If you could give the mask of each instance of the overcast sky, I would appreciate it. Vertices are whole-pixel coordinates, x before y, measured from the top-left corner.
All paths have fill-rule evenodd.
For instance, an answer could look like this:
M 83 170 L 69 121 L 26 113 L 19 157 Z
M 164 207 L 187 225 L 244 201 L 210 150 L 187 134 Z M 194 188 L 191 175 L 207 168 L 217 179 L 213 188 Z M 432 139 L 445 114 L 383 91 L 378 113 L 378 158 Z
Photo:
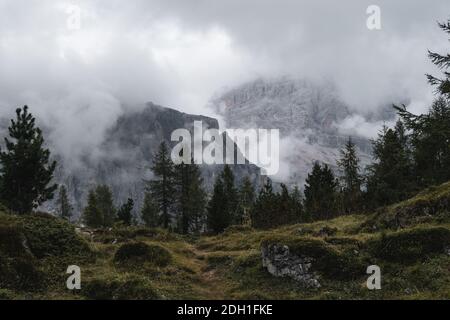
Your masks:
M 413 110 L 424 111 L 431 98 L 431 91 L 423 74 L 436 71 L 426 57 L 427 49 L 449 52 L 449 44 L 444 33 L 438 30 L 435 22 L 450 19 L 450 1 L 446 0 L 370 0 L 309 0 L 125 0 L 0 0 L 0 115 L 11 114 L 17 105 L 29 104 L 34 112 L 60 128 L 59 137 L 80 135 L 80 126 L 86 136 L 101 138 L 101 133 L 122 111 L 121 104 L 135 104 L 150 101 L 187 112 L 211 114 L 205 107 L 211 96 L 219 90 L 259 77 L 272 77 L 282 75 L 325 78 L 336 82 L 346 102 L 355 108 L 366 110 L 376 107 L 379 103 L 406 97 L 411 99 Z M 378 5 L 381 9 L 381 30 L 369 30 L 366 25 L 368 5 Z M 80 29 L 76 27 L 76 5 L 81 10 Z M 74 147 L 83 148 L 86 138 L 82 136 Z

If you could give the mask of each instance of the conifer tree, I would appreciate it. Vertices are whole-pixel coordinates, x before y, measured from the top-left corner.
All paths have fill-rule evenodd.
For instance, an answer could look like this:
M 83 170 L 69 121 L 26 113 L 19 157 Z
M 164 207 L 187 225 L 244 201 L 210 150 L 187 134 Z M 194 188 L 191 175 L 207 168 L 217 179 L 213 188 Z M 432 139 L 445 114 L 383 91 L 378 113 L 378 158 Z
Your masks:
M 322 166 L 317 162 L 313 166 L 312 172 L 308 174 L 306 181 L 304 193 L 305 197 L 304 203 L 305 209 L 314 220 L 323 219 L 330 219 L 337 215 L 337 205 L 336 200 L 338 183 L 332 171 L 326 164 Z
M 35 125 L 35 118 L 28 111 L 28 106 L 16 110 L 16 119 L 12 120 L 9 129 L 9 138 L 5 138 L 6 151 L 0 150 L 0 201 L 11 210 L 19 214 L 25 214 L 29 213 L 47 200 L 53 199 L 57 186 L 51 183 L 56 166 L 56 162 L 50 162 L 50 151 L 44 148 L 44 139 L 42 135 L 42 131 Z
M 291 194 L 292 204 L 293 202 L 294 210 L 296 211 L 295 215 L 299 217 L 300 222 L 309 222 L 311 219 L 304 210 L 303 205 L 303 197 L 301 192 L 298 186 L 296 184 L 296 187 L 295 185 Z
M 84 210 L 83 212 L 82 219 L 84 223 L 85 224 L 89 227 L 95 228 L 99 228 L 103 226 L 103 217 L 98 207 L 96 194 L 94 189 L 92 189 L 91 191 L 90 189 L 88 196 L 87 205 Z
M 234 174 L 230 166 L 226 164 L 221 175 L 222 177 L 224 188 L 224 192 L 227 200 L 225 204 L 226 206 L 227 213 L 231 218 L 231 223 L 237 223 L 238 217 L 237 219 L 238 199 L 238 191 L 235 185 L 235 179 Z
M 370 203 L 373 207 L 383 206 L 400 201 L 406 198 L 410 195 L 410 191 L 412 187 L 411 174 L 411 165 L 408 157 L 408 153 L 405 149 L 404 145 L 400 136 L 395 130 L 384 127 L 379 134 L 377 139 L 373 142 L 373 157 L 376 161 L 368 167 L 367 192 Z
M 444 182 L 450 180 L 450 101 L 442 96 L 439 96 L 433 103 L 428 113 L 421 115 L 415 115 L 407 111 L 405 105 L 402 108 L 396 107 L 407 128 L 411 131 L 410 135 L 412 150 L 412 155 L 415 166 L 415 170 L 414 174 L 418 178 L 416 182 L 421 188 L 434 184 L 439 184 Z
M 175 198 L 174 169 L 174 165 L 171 159 L 169 150 L 164 142 L 162 142 L 159 147 L 158 152 L 154 155 L 152 167 L 151 168 L 155 177 L 156 178 L 148 182 L 148 189 L 161 212 L 161 218 L 162 226 L 167 229 L 171 226 L 172 221 L 172 217 L 171 215 Z
M 192 232 L 198 232 L 202 228 L 203 222 L 206 199 L 206 194 L 202 187 L 203 181 L 199 167 L 192 160 L 191 164 L 186 164 L 182 163 L 175 166 L 175 184 L 177 191 L 176 207 L 178 218 L 178 229 L 180 233 L 185 234 Z
M 61 185 L 58 198 L 57 201 L 58 209 L 58 213 L 60 217 L 69 221 L 71 221 L 70 220 L 72 216 L 72 209 L 73 209 L 69 201 L 66 187 L 63 185 Z
M 132 223 L 133 214 L 132 213 L 134 207 L 134 203 L 133 199 L 129 198 L 128 198 L 126 203 L 123 204 L 119 209 L 117 213 L 118 220 L 124 223 L 125 225 L 130 226 Z
M 450 54 L 444 55 L 435 52 L 429 51 L 429 57 L 434 64 L 440 69 L 443 70 L 444 78 L 438 78 L 432 75 L 427 75 L 430 84 L 437 87 L 438 93 L 444 96 L 448 99 L 450 99 L 450 71 L 448 70 L 450 67 Z M 438 26 L 445 32 L 450 35 L 450 20 L 445 23 L 438 23 Z
M 278 226 L 297 223 L 300 222 L 301 213 L 295 205 L 293 198 L 285 184 L 281 184 L 281 191 L 278 197 L 278 208 L 279 212 L 274 218 L 274 226 Z
M 241 186 L 239 190 L 239 202 L 237 219 L 236 223 L 246 225 L 251 225 L 251 221 L 250 210 L 254 204 L 255 198 L 255 192 L 254 187 L 248 176 L 245 176 L 242 181 Z
M 86 225 L 93 228 L 108 227 L 112 226 L 116 219 L 116 211 L 114 206 L 113 201 L 112 193 L 109 187 L 105 185 L 101 185 L 89 191 L 87 205 L 83 212 L 83 220 Z
M 146 192 L 144 198 L 144 200 L 141 212 L 141 217 L 147 227 L 155 227 L 159 226 L 159 219 L 160 221 L 159 213 L 159 209 L 152 196 L 150 192 Z
M 208 228 L 215 233 L 220 233 L 226 228 L 235 223 L 236 223 L 238 213 L 238 192 L 235 185 L 234 175 L 229 165 L 225 165 L 223 171 L 216 179 L 213 194 L 208 205 L 208 211 L 207 215 Z
M 229 214 L 227 207 L 227 197 L 225 193 L 223 179 L 222 181 L 222 176 L 218 176 L 216 179 L 212 196 L 208 204 L 207 211 L 207 222 L 208 230 L 216 234 L 223 232 L 232 222 L 232 218 Z
M 106 185 L 99 185 L 95 191 L 96 195 L 96 199 L 98 208 L 101 213 L 103 221 L 103 226 L 108 227 L 112 226 L 116 220 L 116 210 L 114 206 L 112 192 L 110 188 Z
M 279 212 L 279 205 L 276 193 L 274 193 L 271 179 L 267 178 L 263 186 L 260 190 L 253 207 L 251 211 L 251 219 L 253 227 L 259 229 L 267 229 L 271 228 L 276 227 L 275 220 Z
M 206 215 L 205 217 L 206 211 L 207 195 L 203 187 L 203 178 L 201 178 L 201 173 L 199 168 L 196 164 L 191 164 L 191 182 L 189 186 L 189 191 L 188 193 L 190 196 L 188 203 L 188 208 L 190 219 L 189 227 L 191 232 L 198 233 L 204 229 L 205 225 Z
M 354 212 L 358 208 L 360 204 L 361 196 L 361 188 L 362 178 L 360 174 L 360 161 L 357 155 L 356 151 L 356 147 L 350 137 L 342 150 L 340 151 L 341 157 L 337 162 L 339 168 L 342 173 L 341 178 L 342 184 L 343 202 L 344 210 L 348 213 Z

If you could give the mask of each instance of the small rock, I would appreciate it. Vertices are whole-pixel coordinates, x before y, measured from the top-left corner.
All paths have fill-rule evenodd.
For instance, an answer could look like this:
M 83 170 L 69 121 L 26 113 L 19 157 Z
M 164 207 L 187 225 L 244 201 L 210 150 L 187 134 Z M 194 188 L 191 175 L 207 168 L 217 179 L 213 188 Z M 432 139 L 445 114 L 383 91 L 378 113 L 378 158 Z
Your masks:
M 338 229 L 336 228 L 331 228 L 326 226 L 322 228 L 317 232 L 313 234 L 313 235 L 317 237 L 328 237 L 333 236 L 337 233 Z
M 450 256 L 450 247 L 446 247 L 445 249 L 445 253 L 449 256 Z

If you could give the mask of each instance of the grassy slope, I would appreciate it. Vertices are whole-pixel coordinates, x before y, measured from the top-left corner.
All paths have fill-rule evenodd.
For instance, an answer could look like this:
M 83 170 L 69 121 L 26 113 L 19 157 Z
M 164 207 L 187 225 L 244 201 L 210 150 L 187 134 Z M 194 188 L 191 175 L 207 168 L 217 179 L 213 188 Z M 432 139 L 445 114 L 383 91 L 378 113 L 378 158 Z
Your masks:
M 143 299 L 148 298 L 171 299 L 357 299 L 441 299 L 450 298 L 450 256 L 445 254 L 442 245 L 449 241 L 450 227 L 449 210 L 450 182 L 439 187 L 430 189 L 407 201 L 378 211 L 370 216 L 355 215 L 342 217 L 329 221 L 288 226 L 268 231 L 260 231 L 244 228 L 231 228 L 223 234 L 216 237 L 186 238 L 158 230 L 149 231 L 142 228 L 125 228 L 94 234 L 94 241 L 88 237 L 95 259 L 82 259 L 72 252 L 67 255 L 59 253 L 37 258 L 39 270 L 48 275 L 42 288 L 37 290 L 9 288 L 0 289 L 0 298 L 48 298 L 52 299 L 121 298 Z M 304 289 L 291 279 L 273 277 L 261 266 L 260 247 L 262 242 L 285 243 L 304 251 L 304 244 L 321 245 L 336 253 L 337 259 L 327 260 L 327 269 L 319 271 L 322 287 L 318 289 Z M 123 265 L 114 260 L 115 253 L 125 243 L 133 243 L 137 241 L 167 249 L 171 257 L 169 264 L 159 264 L 151 258 L 133 262 Z M 78 263 L 82 269 L 82 291 L 74 294 L 65 289 L 65 269 L 67 265 Z M 366 279 L 365 268 L 371 264 L 378 264 L 382 269 L 382 291 L 369 291 L 365 285 Z M 341 278 L 329 273 L 328 267 L 345 270 L 352 267 L 352 273 L 347 277 Z M 0 213 L 0 232 L 2 226 L 20 224 L 17 219 Z M 402 231 L 395 230 L 399 221 Z M 328 234 L 322 232 L 325 227 L 329 227 Z M 405 219 L 405 214 L 410 214 L 412 219 Z M 62 236 L 62 242 L 72 238 Z

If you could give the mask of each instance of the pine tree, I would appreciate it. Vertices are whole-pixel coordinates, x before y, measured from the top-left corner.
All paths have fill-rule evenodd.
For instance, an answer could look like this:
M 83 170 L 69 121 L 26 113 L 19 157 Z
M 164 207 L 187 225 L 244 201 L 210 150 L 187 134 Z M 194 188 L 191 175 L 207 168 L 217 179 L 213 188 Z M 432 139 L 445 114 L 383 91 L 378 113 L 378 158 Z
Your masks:
M 155 227 L 159 226 L 159 209 L 152 196 L 149 192 L 146 192 L 144 198 L 143 206 L 141 212 L 141 217 L 147 227 Z
M 274 225 L 277 226 L 293 224 L 300 222 L 301 214 L 295 206 L 293 198 L 285 184 L 280 184 L 281 191 L 278 197 L 278 208 L 279 212 L 277 216 L 275 217 L 274 221 Z
M 276 227 L 275 220 L 279 212 L 279 205 L 277 195 L 273 191 L 272 182 L 268 177 L 263 186 L 260 190 L 254 205 L 251 210 L 251 219 L 253 227 L 259 229 L 267 229 L 271 228 Z
M 311 173 L 307 176 L 304 193 L 305 197 L 304 204 L 305 209 L 314 220 L 323 219 L 330 219 L 337 215 L 337 188 L 338 184 L 331 169 L 326 165 L 321 166 L 320 164 L 316 162 Z
M 361 188 L 362 178 L 360 174 L 360 161 L 357 155 L 356 151 L 356 147 L 350 137 L 342 150 L 341 148 L 341 158 L 337 162 L 338 166 L 342 173 L 341 179 L 342 183 L 343 201 L 344 210 L 348 213 L 354 212 L 359 207 L 361 198 Z
M 102 226 L 109 227 L 113 225 L 116 220 L 116 210 L 114 206 L 112 192 L 110 188 L 106 185 L 100 185 L 95 189 L 97 206 L 102 216 L 103 221 Z
M 70 220 L 72 216 L 72 209 L 73 209 L 69 201 L 66 188 L 63 184 L 60 188 L 59 195 L 57 202 L 58 208 L 58 213 L 60 217 L 69 221 L 71 221 Z
M 0 151 L 0 201 L 11 210 L 19 214 L 24 214 L 29 213 L 47 200 L 53 199 L 57 186 L 56 184 L 50 184 L 56 166 L 56 162 L 49 162 L 50 150 L 43 148 L 44 140 L 41 130 L 35 126 L 35 118 L 28 111 L 28 107 L 24 105 L 23 109 L 16 109 L 16 120 L 11 120 L 11 124 L 9 128 L 8 127 L 10 139 L 5 138 L 6 151 Z
M 255 198 L 255 192 L 254 187 L 248 176 L 244 176 L 241 186 L 239 190 L 239 203 L 238 210 L 237 223 L 245 225 L 251 225 L 251 221 L 250 210 L 254 204 Z
M 175 194 L 174 175 L 174 165 L 170 157 L 170 153 L 164 141 L 159 146 L 158 152 L 154 155 L 152 167 L 151 168 L 156 179 L 150 181 L 148 184 L 148 189 L 159 208 L 161 212 L 161 218 L 163 227 L 167 229 L 171 225 L 172 221 L 171 213 L 173 206 Z
M 412 155 L 415 165 L 415 170 L 414 174 L 418 178 L 416 182 L 422 188 L 434 184 L 439 184 L 444 182 L 450 180 L 450 101 L 442 96 L 434 101 L 428 113 L 417 116 L 407 111 L 405 105 L 402 108 L 396 107 L 407 128 L 411 131 L 410 135 L 412 150 Z
M 199 167 L 195 164 L 191 164 L 191 182 L 189 186 L 189 192 L 190 198 L 188 202 L 188 208 L 190 219 L 190 223 L 189 223 L 191 231 L 195 233 L 199 233 L 205 227 L 206 213 L 207 194 L 203 188 L 203 181 Z
M 126 203 L 123 204 L 119 209 L 117 213 L 118 220 L 124 223 L 125 225 L 130 226 L 132 223 L 132 219 L 133 217 L 132 212 L 134 207 L 134 203 L 133 199 L 129 198 L 128 198 Z
M 407 198 L 410 195 L 413 184 L 411 180 L 411 165 L 407 150 L 405 148 L 399 133 L 392 129 L 385 127 L 379 134 L 377 139 L 373 143 L 373 157 L 375 162 L 368 167 L 367 190 L 368 199 L 372 207 L 382 206 L 397 202 Z
M 216 179 L 213 194 L 208 205 L 208 215 L 207 219 L 208 227 L 212 232 L 218 233 L 222 232 L 226 228 L 235 223 L 237 219 L 238 203 L 238 192 L 235 185 L 234 175 L 229 165 L 225 165 L 223 171 Z
M 427 75 L 429 81 L 431 85 L 436 86 L 439 93 L 444 96 L 448 99 L 450 98 L 450 73 L 448 69 L 450 68 L 450 54 L 444 55 L 429 51 L 429 57 L 434 64 L 440 69 L 442 69 L 445 77 L 446 78 L 440 79 L 431 75 Z M 446 23 L 438 23 L 439 27 L 446 33 L 450 34 L 450 20 Z
M 207 222 L 208 230 L 216 234 L 223 232 L 232 222 L 232 218 L 227 210 L 227 197 L 225 193 L 223 179 L 222 181 L 222 176 L 216 177 L 216 179 L 212 196 L 208 204 L 207 211 Z
M 85 224 L 93 228 L 108 227 L 112 226 L 116 218 L 116 211 L 114 206 L 113 201 L 112 193 L 108 186 L 104 185 L 100 185 L 90 191 L 88 195 L 88 202 L 86 207 L 83 213 L 83 220 Z
M 93 190 L 90 190 L 88 196 L 87 205 L 84 210 L 83 212 L 82 219 L 83 221 L 88 227 L 97 228 L 103 227 L 103 216 L 98 207 L 96 194 L 95 189 L 91 189 Z
M 303 197 L 298 186 L 296 185 L 293 189 L 292 194 L 291 192 L 291 197 L 294 208 L 295 214 L 301 222 L 309 222 L 311 219 L 311 217 L 307 215 L 304 211 L 303 204 Z
M 238 201 L 238 191 L 235 185 L 235 179 L 234 174 L 229 165 L 225 165 L 223 171 L 221 175 L 222 177 L 224 188 L 224 192 L 227 200 L 225 204 L 227 212 L 231 219 L 231 223 L 234 224 L 238 223 L 239 218 L 237 217 Z
M 180 233 L 185 234 L 192 232 L 199 232 L 202 227 L 204 215 L 206 199 L 206 194 L 202 187 L 203 181 L 199 167 L 192 160 L 192 164 L 186 164 L 182 163 L 175 166 L 175 183 L 178 195 L 176 201 L 178 220 L 178 229 Z

